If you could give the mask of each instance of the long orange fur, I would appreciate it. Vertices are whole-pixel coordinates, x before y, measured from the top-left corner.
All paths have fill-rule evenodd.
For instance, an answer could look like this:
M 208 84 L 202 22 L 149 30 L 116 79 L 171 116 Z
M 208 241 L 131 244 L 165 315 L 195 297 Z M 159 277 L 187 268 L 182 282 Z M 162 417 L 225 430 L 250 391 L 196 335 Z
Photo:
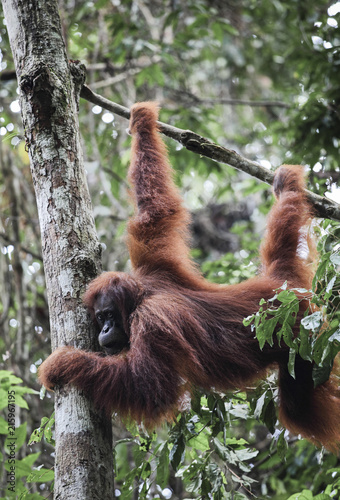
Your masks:
M 261 248 L 262 268 L 259 276 L 236 285 L 216 285 L 205 280 L 189 256 L 188 227 L 190 218 L 172 178 L 172 169 L 157 128 L 158 108 L 153 102 L 135 104 L 131 110 L 130 128 L 133 138 L 129 179 L 133 189 L 135 213 L 128 226 L 128 247 L 133 268 L 131 274 L 111 272 L 102 274 L 89 285 L 84 301 L 90 312 L 99 294 L 108 294 L 121 312 L 131 346 L 119 355 L 105 356 L 68 347 L 58 348 L 39 368 L 40 382 L 49 389 L 68 382 L 86 391 L 101 408 L 152 426 L 176 415 L 179 397 L 191 386 L 223 391 L 243 387 L 251 381 L 264 377 L 268 367 L 278 365 L 280 394 L 279 418 L 288 429 L 330 449 L 337 449 L 340 441 L 340 401 L 334 377 L 314 390 L 312 376 L 312 364 L 296 357 L 296 380 L 287 373 L 288 347 L 265 345 L 261 351 L 252 331 L 242 325 L 243 319 L 257 311 L 260 299 L 269 299 L 286 280 L 290 287 L 311 288 L 312 272 L 307 262 L 297 252 L 302 228 L 309 222 L 311 214 L 304 192 L 303 168 L 299 166 L 282 166 L 275 174 L 274 191 L 277 198 L 268 218 L 267 233 Z M 308 305 L 305 300 L 301 306 L 300 316 Z

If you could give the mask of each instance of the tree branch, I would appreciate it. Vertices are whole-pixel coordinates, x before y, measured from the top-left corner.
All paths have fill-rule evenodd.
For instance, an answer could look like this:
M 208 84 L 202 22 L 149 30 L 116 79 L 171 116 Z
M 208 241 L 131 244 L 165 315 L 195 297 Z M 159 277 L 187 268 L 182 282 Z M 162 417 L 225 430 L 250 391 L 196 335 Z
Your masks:
M 10 238 L 4 233 L 0 232 L 0 239 L 2 239 L 6 245 L 18 246 L 17 247 L 19 252 L 23 252 L 32 256 L 34 259 L 42 261 L 43 260 L 42 255 L 39 254 L 32 251 L 28 248 L 24 246 L 19 242 L 14 241 Z
M 185 130 L 159 122 L 161 132 L 165 135 L 181 143 L 185 148 L 195 153 L 209 158 L 215 161 L 229 165 L 254 177 L 259 180 L 271 185 L 273 184 L 274 172 L 266 169 L 256 162 L 246 159 L 234 151 L 218 145 L 207 139 L 189 130 Z M 316 216 L 331 219 L 340 220 L 340 205 L 334 201 L 318 195 L 306 189 L 306 191 L 310 202 L 313 206 Z M 128 108 L 117 104 L 95 93 L 88 87 L 84 85 L 81 90 L 80 96 L 90 102 L 127 119 L 130 119 L 130 112 Z
M 292 106 L 286 103 L 280 101 L 258 100 L 237 99 L 227 98 L 222 97 L 213 99 L 212 98 L 198 97 L 193 93 L 182 88 L 176 89 L 170 87 L 166 88 L 181 100 L 185 95 L 191 103 L 208 105 L 223 104 L 232 106 L 243 105 L 241 106 L 259 107 L 263 107 L 267 108 L 271 107 L 282 108 L 291 108 Z
M 91 87 L 96 89 L 115 85 L 120 82 L 125 80 L 129 77 L 136 75 L 146 68 L 154 64 L 156 64 L 161 60 L 160 56 L 154 56 L 146 63 L 135 67 L 129 68 L 125 71 L 122 72 L 117 75 L 110 77 L 100 81 L 94 82 Z

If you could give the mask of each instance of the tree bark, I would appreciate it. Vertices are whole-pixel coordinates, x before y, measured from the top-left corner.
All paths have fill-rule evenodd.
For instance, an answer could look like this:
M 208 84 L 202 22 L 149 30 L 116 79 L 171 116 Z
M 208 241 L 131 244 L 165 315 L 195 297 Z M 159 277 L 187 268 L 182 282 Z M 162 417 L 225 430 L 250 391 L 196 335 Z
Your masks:
M 94 332 L 81 300 L 85 285 L 100 272 L 100 247 L 96 234 L 91 204 L 86 181 L 80 144 L 77 116 L 77 104 L 82 81 L 75 84 L 67 58 L 56 0 L 3 0 L 4 11 L 17 74 L 23 123 L 38 207 L 50 318 L 52 347 L 68 344 L 91 350 L 97 348 Z M 55 499 L 110 499 L 114 497 L 113 480 L 113 464 L 111 422 L 95 409 L 87 398 L 74 389 L 66 387 L 56 392 L 55 402 L 56 422 Z

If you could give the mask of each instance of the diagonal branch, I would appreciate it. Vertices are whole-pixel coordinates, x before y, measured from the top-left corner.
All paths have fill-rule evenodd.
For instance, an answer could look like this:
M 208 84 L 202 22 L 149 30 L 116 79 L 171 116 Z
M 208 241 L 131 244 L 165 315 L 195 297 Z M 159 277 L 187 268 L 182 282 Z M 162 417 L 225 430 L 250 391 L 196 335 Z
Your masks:
M 218 145 L 207 139 L 189 130 L 185 130 L 159 122 L 161 132 L 165 135 L 179 142 L 187 149 L 195 153 L 209 158 L 215 161 L 229 165 L 271 185 L 273 184 L 274 172 L 266 169 L 256 162 L 246 159 L 234 151 Z M 313 206 L 316 216 L 331 219 L 340 220 L 340 205 L 334 201 L 318 195 L 310 191 L 306 190 L 308 195 L 308 199 Z M 129 109 L 113 102 L 91 91 L 92 90 L 84 84 L 80 93 L 81 97 L 114 113 L 127 119 L 131 118 Z

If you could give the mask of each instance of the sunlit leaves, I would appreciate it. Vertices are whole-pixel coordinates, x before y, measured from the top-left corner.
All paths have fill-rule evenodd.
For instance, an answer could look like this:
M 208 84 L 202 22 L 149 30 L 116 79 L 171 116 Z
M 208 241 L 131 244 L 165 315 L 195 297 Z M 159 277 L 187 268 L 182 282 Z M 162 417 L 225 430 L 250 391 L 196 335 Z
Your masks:
M 34 430 L 27 444 L 39 443 L 45 437 L 46 442 L 51 444 L 51 445 L 55 446 L 54 434 L 55 416 L 54 412 L 50 417 L 44 417 L 41 419 L 41 423 L 39 427 Z
M 299 309 L 299 300 L 296 295 L 292 290 L 279 290 L 267 304 L 263 299 L 260 303 L 260 308 L 258 312 L 244 320 L 244 326 L 253 325 L 259 342 L 261 350 L 267 341 L 272 346 L 274 342 L 274 332 L 275 332 L 279 345 L 282 338 L 288 347 L 293 347 L 294 343 L 293 336 L 293 327 L 297 317 L 297 313 Z M 278 324 L 280 328 L 276 328 Z
M 130 430 L 135 437 L 121 440 L 116 444 L 116 481 L 123 499 L 133 498 L 133 492 L 138 489 L 139 498 L 147 498 L 148 492 L 156 487 L 160 492 L 168 485 L 170 471 L 175 471 L 177 477 L 183 480 L 186 491 L 210 496 L 214 499 L 229 498 L 228 492 L 236 493 L 240 486 L 250 488 L 254 481 L 248 475 L 251 471 L 250 462 L 257 456 L 258 451 L 251 448 L 243 438 L 234 437 L 228 431 L 229 421 L 239 419 L 235 415 L 240 413 L 243 419 L 247 418 L 248 412 L 238 412 L 238 407 L 242 408 L 245 403 L 244 395 L 240 395 L 239 400 L 214 394 L 207 396 L 197 394 L 193 401 L 193 411 L 181 413 L 174 425 L 169 428 L 169 434 L 161 438 L 162 430 L 159 436 L 155 434 L 148 435 L 131 427 Z M 132 470 L 126 460 L 129 453 L 133 453 L 135 466 Z
M 22 380 L 11 372 L 6 370 L 0 370 L 0 408 L 1 412 L 0 421 L 0 433 L 4 435 L 2 451 L 0 454 L 7 477 L 6 499 L 14 499 L 20 497 L 31 497 L 37 500 L 44 498 L 38 493 L 30 495 L 30 489 L 22 480 L 26 483 L 44 483 L 52 481 L 54 477 L 54 471 L 44 468 L 34 468 L 35 463 L 41 454 L 29 451 L 25 451 L 24 458 L 20 459 L 22 450 L 28 440 L 27 431 L 28 426 L 26 421 L 18 425 L 18 418 L 21 413 L 18 408 L 28 409 L 27 401 L 22 397 L 31 394 L 38 394 L 38 392 L 28 387 L 22 385 Z M 35 440 L 30 439 L 29 443 L 37 442 L 42 438 L 43 430 L 37 430 L 37 437 L 41 431 L 41 435 Z M 48 421 L 52 426 L 52 420 L 44 417 L 42 426 L 46 426 Z M 52 434 L 50 434 L 49 442 L 53 444 Z M 41 489 L 46 491 L 46 485 Z M 13 471 L 15 480 L 12 481 Z
M 277 290 L 275 295 L 267 302 L 262 300 L 258 311 L 244 321 L 244 326 L 252 326 L 262 350 L 267 342 L 271 347 L 276 341 L 280 346 L 282 339 L 289 348 L 288 370 L 292 377 L 295 377 L 294 370 L 295 358 L 298 353 L 303 359 L 313 362 L 313 377 L 315 386 L 327 381 L 333 366 L 334 359 L 340 350 L 339 267 L 338 250 L 324 253 L 320 252 L 320 261 L 314 277 L 313 286 L 317 288 L 315 292 L 299 289 L 288 290 L 284 284 L 283 290 Z M 323 225 L 326 231 L 319 242 L 319 249 L 334 248 L 339 249 L 339 233 L 337 225 L 329 221 L 325 221 Z M 301 301 L 306 301 L 306 299 L 318 305 L 319 309 L 310 312 L 306 311 L 300 322 L 299 334 L 294 333 L 294 326 L 298 317 Z
M 277 408 L 278 391 L 276 378 L 275 374 L 271 374 L 266 380 L 260 382 L 254 391 L 249 393 L 248 397 L 253 414 L 256 419 L 264 423 L 272 434 L 274 434 L 277 423 L 277 413 L 276 406 Z

